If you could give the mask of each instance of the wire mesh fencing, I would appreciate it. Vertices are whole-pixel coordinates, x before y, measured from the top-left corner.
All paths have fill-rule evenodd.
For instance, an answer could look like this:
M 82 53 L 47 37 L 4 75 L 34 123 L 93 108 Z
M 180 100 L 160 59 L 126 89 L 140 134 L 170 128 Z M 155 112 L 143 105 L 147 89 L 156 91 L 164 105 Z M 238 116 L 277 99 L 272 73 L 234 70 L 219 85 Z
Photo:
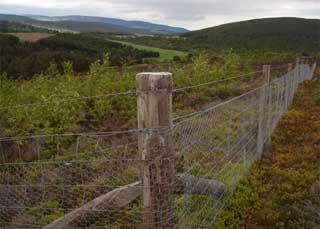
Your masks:
M 232 194 L 241 179 L 249 170 L 251 165 L 262 156 L 263 147 L 269 140 L 279 120 L 291 104 L 300 82 L 312 79 L 315 68 L 305 64 L 299 64 L 287 73 L 241 95 L 224 102 L 193 113 L 167 126 L 155 129 L 143 128 L 117 132 L 80 134 L 48 135 L 0 139 L 0 226 L 6 228 L 160 228 L 212 228 L 227 200 Z M 163 93 L 173 93 L 168 90 Z M 157 93 L 163 96 L 162 91 Z M 170 98 L 167 105 L 171 103 Z

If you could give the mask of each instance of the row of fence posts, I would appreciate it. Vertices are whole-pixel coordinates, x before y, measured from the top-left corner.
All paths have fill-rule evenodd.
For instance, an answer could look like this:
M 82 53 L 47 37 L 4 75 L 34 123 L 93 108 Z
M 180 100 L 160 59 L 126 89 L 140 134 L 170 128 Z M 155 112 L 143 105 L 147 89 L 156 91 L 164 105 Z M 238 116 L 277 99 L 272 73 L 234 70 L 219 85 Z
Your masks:
M 171 73 L 141 73 L 136 76 L 138 118 L 138 128 L 148 130 L 147 132 L 139 133 L 139 152 L 141 159 L 145 161 L 140 176 L 143 186 L 143 203 L 144 207 L 143 214 L 143 222 L 144 228 L 172 228 L 174 223 L 173 214 L 173 189 L 175 173 L 175 154 L 173 149 L 172 138 L 173 121 L 172 120 L 172 93 L 173 85 Z M 261 156 L 263 152 L 265 143 L 264 128 L 264 124 L 266 117 L 266 104 L 269 87 L 271 80 L 271 65 L 263 65 L 264 86 L 262 87 L 259 104 L 259 118 L 257 142 L 257 153 Z M 293 95 L 290 96 L 289 84 L 293 83 L 293 88 L 297 89 L 299 83 L 302 79 L 298 77 L 293 77 L 298 79 L 298 82 L 291 82 L 287 77 L 285 96 L 286 111 L 291 104 Z M 299 69 L 301 63 L 308 63 L 308 61 L 303 61 L 297 60 L 295 68 Z M 288 72 L 293 71 L 293 64 L 288 64 Z

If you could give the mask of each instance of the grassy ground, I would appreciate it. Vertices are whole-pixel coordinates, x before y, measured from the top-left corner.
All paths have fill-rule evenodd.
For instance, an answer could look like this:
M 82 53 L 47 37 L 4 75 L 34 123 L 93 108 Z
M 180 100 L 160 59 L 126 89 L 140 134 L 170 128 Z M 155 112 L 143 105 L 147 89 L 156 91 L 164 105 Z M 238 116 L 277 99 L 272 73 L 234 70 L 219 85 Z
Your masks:
M 320 174 L 319 166 L 320 140 L 320 89 L 319 68 L 318 70 L 318 79 L 311 82 L 306 82 L 300 87 L 296 97 L 294 103 L 287 114 L 280 122 L 272 138 L 272 146 L 269 153 L 264 156 L 260 163 L 256 165 L 252 168 L 249 176 L 243 180 L 231 199 L 222 215 L 222 219 L 218 224 L 218 228 L 318 228 L 319 222 L 320 196 L 314 193 L 311 188 L 319 178 Z
M 174 56 L 178 56 L 181 58 L 185 58 L 188 54 L 185 52 L 173 50 L 165 49 L 158 48 L 149 46 L 141 45 L 136 44 L 128 42 L 113 40 L 109 40 L 111 41 L 134 47 L 134 48 L 138 49 L 152 51 L 161 53 L 160 54 L 160 59 L 163 60 L 172 60 Z

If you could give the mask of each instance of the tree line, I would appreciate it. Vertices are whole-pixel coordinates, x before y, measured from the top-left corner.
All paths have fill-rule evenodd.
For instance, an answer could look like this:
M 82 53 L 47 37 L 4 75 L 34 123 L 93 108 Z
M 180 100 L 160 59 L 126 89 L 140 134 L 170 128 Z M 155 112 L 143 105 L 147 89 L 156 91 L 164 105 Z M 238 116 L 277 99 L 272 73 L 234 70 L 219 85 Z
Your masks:
M 140 50 L 117 43 L 87 36 L 80 34 L 58 34 L 52 37 L 44 39 L 34 43 L 24 42 L 20 42 L 18 38 L 12 35 L 0 34 L 0 73 L 7 73 L 7 75 L 14 79 L 29 79 L 36 74 L 38 74 L 44 71 L 53 63 L 57 65 L 58 69 L 62 71 L 62 64 L 67 61 L 71 62 L 75 72 L 80 73 L 86 72 L 90 69 L 90 65 L 97 60 L 102 58 L 105 53 L 110 53 L 110 66 L 120 66 L 126 64 L 136 64 L 143 63 L 143 58 L 156 57 L 160 57 L 158 52 Z

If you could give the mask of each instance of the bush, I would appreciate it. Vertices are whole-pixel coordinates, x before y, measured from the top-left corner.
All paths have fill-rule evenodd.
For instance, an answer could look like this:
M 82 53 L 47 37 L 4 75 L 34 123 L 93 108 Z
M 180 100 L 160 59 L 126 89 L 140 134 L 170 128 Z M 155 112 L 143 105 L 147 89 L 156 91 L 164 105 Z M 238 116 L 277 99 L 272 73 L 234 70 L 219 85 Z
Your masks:
M 180 60 L 182 59 L 178 56 L 174 56 L 173 59 L 173 61 L 178 62 L 182 61 Z
M 316 96 L 314 100 L 315 100 L 316 105 L 320 106 L 320 95 L 318 96 Z

